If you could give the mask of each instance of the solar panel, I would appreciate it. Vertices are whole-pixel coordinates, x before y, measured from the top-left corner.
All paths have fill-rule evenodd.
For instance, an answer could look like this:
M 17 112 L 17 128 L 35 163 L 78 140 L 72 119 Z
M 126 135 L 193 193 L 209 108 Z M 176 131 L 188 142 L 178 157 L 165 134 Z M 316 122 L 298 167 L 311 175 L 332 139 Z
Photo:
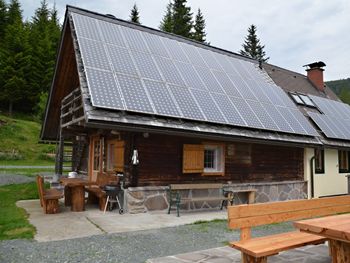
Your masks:
M 162 80 L 161 76 L 153 59 L 151 54 L 141 53 L 137 52 L 133 52 L 132 54 L 141 77 L 148 78 L 156 80 Z
M 230 97 L 231 102 L 232 102 L 239 112 L 249 127 L 256 128 L 265 128 L 251 109 L 246 101 L 242 99 L 233 97 Z
M 192 96 L 188 88 L 185 88 L 172 85 L 169 85 L 170 89 L 170 90 L 173 95 L 183 114 L 183 117 L 190 119 L 201 120 L 205 120 L 205 118 L 202 113 L 196 102 Z
M 208 67 L 201 56 L 200 55 L 197 48 L 191 45 L 184 43 L 179 43 L 182 48 L 184 52 L 187 56 L 191 62 L 192 63 L 195 65 L 203 67 Z
M 212 69 L 215 69 L 220 71 L 224 70 L 222 68 L 215 58 L 215 57 L 214 53 L 206 49 L 202 48 L 198 48 L 199 53 L 205 62 L 208 67 Z
M 136 25 L 129 25 L 108 19 L 108 21 L 78 14 L 72 13 L 72 18 L 88 82 L 88 86 L 93 106 L 98 107 L 189 119 L 191 120 L 233 125 L 314 136 L 316 132 L 308 123 L 302 114 L 297 114 L 298 109 L 284 91 L 272 82 L 267 73 L 259 69 L 256 64 L 228 55 L 195 45 L 180 39 L 178 41 L 146 29 L 139 30 Z M 326 102 L 324 107 L 327 112 L 334 112 L 339 115 L 342 111 L 341 105 L 330 106 Z
M 225 72 L 215 71 L 213 70 L 212 72 L 214 75 L 217 81 L 218 81 L 225 92 L 226 94 L 230 96 L 241 97 L 240 93 L 239 92 L 228 77 Z
M 212 96 L 216 103 L 216 104 L 219 108 L 229 123 L 239 126 L 248 126 L 242 118 L 239 112 L 226 95 L 216 93 L 212 93 Z
M 317 125 L 328 138 L 341 139 L 350 140 L 350 134 L 349 130 L 350 126 L 350 109 L 349 105 L 341 102 L 328 99 L 316 96 L 310 95 L 310 97 L 315 105 L 320 109 L 322 113 L 307 112 L 308 114 Z
M 206 88 L 201 80 L 198 75 L 194 68 L 191 64 L 175 61 L 174 62 L 175 64 L 180 73 L 186 84 L 185 85 L 190 87 L 198 89 L 202 89 L 206 90 Z
M 164 37 L 165 38 L 161 38 L 161 39 L 165 46 L 171 56 L 172 59 L 180 61 L 189 63 L 190 62 L 189 60 L 182 49 L 181 48 L 177 41 Z
M 205 116 L 208 121 L 210 121 L 218 123 L 227 123 L 225 119 L 215 103 L 210 94 L 208 91 L 193 89 L 190 90 L 193 95 Z
M 136 68 L 129 53 L 128 49 L 112 45 L 107 45 L 107 50 L 110 57 L 115 72 L 123 73 L 133 75 L 138 75 Z
M 171 58 L 170 57 L 164 45 L 159 36 L 147 33 L 143 33 L 143 35 L 148 47 L 152 54 L 154 54 L 162 56 L 167 58 Z
M 195 70 L 197 71 L 199 76 L 201 77 L 202 81 L 205 85 L 208 91 L 212 92 L 225 94 L 225 93 L 221 86 L 212 73 L 209 68 L 206 68 L 194 66 Z
M 162 57 L 154 56 L 154 58 L 162 74 L 166 81 L 170 83 L 175 84 L 182 86 L 185 86 L 185 84 L 181 76 L 177 70 L 172 60 L 168 59 Z
M 76 32 L 76 33 L 79 37 L 83 37 L 96 40 L 100 40 L 100 36 L 98 27 L 97 22 L 97 20 L 89 17 L 74 13 L 72 13 L 72 16 Z
M 86 74 L 88 85 L 90 88 L 92 103 L 94 106 L 99 107 L 115 109 L 124 110 L 125 108 L 122 101 L 118 87 L 116 83 L 112 72 L 98 70 L 87 68 L 85 72 Z
M 119 74 L 116 74 L 119 85 L 121 89 L 122 94 L 124 98 L 127 110 L 132 111 L 147 113 L 155 113 L 152 107 L 149 99 L 140 79 L 135 77 L 128 76 Z
M 149 52 L 149 51 L 145 42 L 140 31 L 139 30 L 135 30 L 127 27 L 122 26 L 121 29 L 123 35 L 124 35 L 127 45 L 132 49 L 136 51 L 145 52 Z
M 249 105 L 260 121 L 266 129 L 273 130 L 279 130 L 278 126 L 277 126 L 273 120 L 259 102 L 255 101 L 251 101 L 247 100 L 247 101 Z
M 126 45 L 123 39 L 119 26 L 111 23 L 99 20 L 98 23 L 102 33 L 103 38 L 105 43 L 116 45 L 123 47 L 126 47 Z
M 111 69 L 105 48 L 103 43 L 101 42 L 88 39 L 84 38 L 80 38 L 79 43 L 81 51 L 83 61 L 85 66 L 102 69 L 107 70 L 111 70 Z
M 147 90 L 149 94 L 152 99 L 153 104 L 155 108 L 156 113 L 167 116 L 181 117 L 181 115 L 178 110 L 176 105 L 165 83 L 148 80 L 144 80 L 145 85 Z

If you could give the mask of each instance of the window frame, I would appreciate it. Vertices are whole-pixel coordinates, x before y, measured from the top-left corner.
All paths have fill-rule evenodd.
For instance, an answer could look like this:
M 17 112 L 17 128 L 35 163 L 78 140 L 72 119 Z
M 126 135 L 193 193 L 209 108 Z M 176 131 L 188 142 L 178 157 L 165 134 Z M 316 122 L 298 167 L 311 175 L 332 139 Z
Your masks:
M 216 143 L 203 143 L 204 147 L 203 165 L 203 169 L 202 176 L 224 176 L 225 172 L 225 146 L 224 144 Z M 205 166 L 205 151 L 208 150 L 214 150 L 215 152 L 214 158 L 216 158 L 215 162 L 217 167 L 215 169 L 207 168 Z M 220 167 L 220 169 L 217 168 Z
M 315 149 L 314 152 L 315 160 L 314 162 L 315 166 L 314 168 L 315 174 L 324 174 L 325 172 L 325 156 L 324 149 Z M 320 161 L 321 161 L 321 166 L 322 167 L 318 168 L 317 162 Z M 318 155 L 319 157 L 321 159 L 318 159 Z M 318 153 L 316 152 L 321 151 Z
M 338 150 L 338 169 L 339 173 L 349 173 L 350 171 L 350 164 L 349 151 L 342 150 Z M 343 153 L 344 154 L 345 152 L 347 160 L 344 161 L 347 163 L 347 169 L 343 169 L 341 166 L 342 162 L 341 160 L 341 156 L 345 156 L 341 154 Z

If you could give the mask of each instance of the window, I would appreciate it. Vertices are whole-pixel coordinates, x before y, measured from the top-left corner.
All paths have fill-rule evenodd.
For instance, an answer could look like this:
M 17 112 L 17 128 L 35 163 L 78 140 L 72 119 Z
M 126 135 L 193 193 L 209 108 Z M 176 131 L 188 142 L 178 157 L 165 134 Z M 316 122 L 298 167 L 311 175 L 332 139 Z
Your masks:
M 338 153 L 338 157 L 339 173 L 345 173 L 349 172 L 349 153 L 350 152 L 346 151 L 339 150 Z
M 296 94 L 291 93 L 291 95 L 294 101 L 298 104 L 302 104 L 303 106 L 304 103 L 302 99 Z
M 315 149 L 315 173 L 324 173 L 324 150 L 319 149 Z
M 204 174 L 209 174 L 213 173 L 214 174 L 223 172 L 224 165 L 223 162 L 223 146 L 219 145 L 205 145 L 204 148 Z
M 194 173 L 198 173 L 204 175 L 224 175 L 225 160 L 224 159 L 224 144 L 183 144 L 183 174 Z
M 312 107 L 316 107 L 312 100 L 311 100 L 309 96 L 297 93 L 290 93 L 290 95 L 294 101 L 295 102 L 300 105 Z
M 305 95 L 299 94 L 299 96 L 307 106 L 314 107 L 315 107 L 315 105 L 311 99 L 309 97 Z

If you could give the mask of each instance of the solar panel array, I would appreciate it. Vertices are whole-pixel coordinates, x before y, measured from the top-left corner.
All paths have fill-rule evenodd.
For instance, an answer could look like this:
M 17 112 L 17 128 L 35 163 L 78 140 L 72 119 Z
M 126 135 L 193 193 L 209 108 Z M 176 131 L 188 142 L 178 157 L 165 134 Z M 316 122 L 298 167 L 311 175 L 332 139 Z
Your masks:
M 318 134 L 282 89 L 266 79 L 266 74 L 262 74 L 256 65 L 252 63 L 190 44 L 125 26 L 121 23 L 117 24 L 77 13 L 71 12 L 73 24 L 76 33 L 93 106 L 97 107 L 128 111 L 208 122 L 297 134 L 314 136 Z
M 350 140 L 350 106 L 344 103 L 328 99 L 315 96 L 310 96 L 312 100 L 322 112 L 322 114 L 317 113 L 313 112 L 307 112 L 311 118 L 328 138 L 339 139 Z

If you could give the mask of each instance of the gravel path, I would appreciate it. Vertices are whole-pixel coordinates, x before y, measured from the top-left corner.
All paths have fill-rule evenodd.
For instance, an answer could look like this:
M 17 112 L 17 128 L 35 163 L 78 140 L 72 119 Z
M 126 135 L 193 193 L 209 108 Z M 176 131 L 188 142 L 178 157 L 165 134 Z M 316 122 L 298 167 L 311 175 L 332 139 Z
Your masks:
M 108 262 L 131 263 L 145 262 L 147 259 L 152 258 L 183 253 L 217 247 L 226 245 L 228 240 L 239 240 L 239 232 L 227 230 L 227 221 L 214 222 L 144 231 L 101 235 L 84 238 L 74 239 L 62 241 L 46 242 L 39 243 L 35 241 L 27 240 L 18 240 L 0 241 L 0 262 L 48 262 Z M 292 229 L 291 224 L 280 224 L 268 226 L 260 227 L 253 231 L 253 235 L 257 236 L 281 232 Z
M 35 181 L 35 178 L 22 175 L 8 174 L 4 174 L 0 173 L 0 185 L 17 184 L 26 183 Z

